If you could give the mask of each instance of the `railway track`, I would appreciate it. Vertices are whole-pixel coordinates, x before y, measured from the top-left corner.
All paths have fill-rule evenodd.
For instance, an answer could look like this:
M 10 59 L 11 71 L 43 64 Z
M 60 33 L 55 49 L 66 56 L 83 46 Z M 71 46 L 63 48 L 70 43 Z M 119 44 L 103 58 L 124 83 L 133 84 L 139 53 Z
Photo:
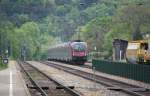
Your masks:
M 62 84 L 51 78 L 47 75 L 35 67 L 26 62 L 22 62 L 18 61 L 19 66 L 20 64 L 21 69 L 28 80 L 26 81 L 28 81 L 27 86 L 29 88 L 29 92 L 30 91 L 32 96 L 80 96 L 80 94 L 73 90 L 74 86 L 65 86 Z
M 91 64 L 86 64 L 86 63 L 82 65 L 79 65 L 72 63 L 60 61 L 53 61 L 55 62 L 62 63 L 67 65 L 70 64 L 68 65 L 78 66 L 83 68 L 87 68 L 92 69 L 92 64 L 90 65 Z
M 62 70 L 67 72 L 81 77 L 92 81 L 98 83 L 102 84 L 106 86 L 108 90 L 113 90 L 123 92 L 130 95 L 135 96 L 150 96 L 150 90 L 148 89 L 137 86 L 132 85 L 122 82 L 107 78 L 99 76 L 100 75 L 95 75 L 93 71 L 93 73 L 89 73 L 76 69 L 61 65 L 55 64 L 56 63 L 44 62 L 40 62 L 42 63 L 55 68 Z
M 92 66 L 88 65 L 76 65 L 74 66 L 79 66 L 80 67 L 92 69 Z

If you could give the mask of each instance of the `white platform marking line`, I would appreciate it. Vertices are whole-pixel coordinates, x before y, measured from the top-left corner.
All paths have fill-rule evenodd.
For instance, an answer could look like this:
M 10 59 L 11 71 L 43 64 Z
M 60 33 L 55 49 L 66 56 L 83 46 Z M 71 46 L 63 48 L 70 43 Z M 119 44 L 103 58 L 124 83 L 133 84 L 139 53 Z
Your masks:
M 12 71 L 10 71 L 10 81 L 9 92 L 9 96 L 13 96 L 13 88 L 12 75 Z

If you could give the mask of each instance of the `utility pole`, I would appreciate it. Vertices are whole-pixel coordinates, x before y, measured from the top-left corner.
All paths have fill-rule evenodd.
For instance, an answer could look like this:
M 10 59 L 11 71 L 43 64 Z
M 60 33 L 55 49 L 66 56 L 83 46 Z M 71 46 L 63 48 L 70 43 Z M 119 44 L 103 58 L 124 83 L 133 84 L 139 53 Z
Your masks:
M 81 28 L 79 26 L 78 35 L 78 40 L 82 39 L 80 38 L 80 34 Z
M 2 49 L 3 51 L 2 46 L 3 46 L 2 43 L 2 32 L 0 32 L 0 65 L 2 61 L 2 53 L 3 55 Z
M 20 48 L 22 49 L 20 49 L 21 53 L 20 54 L 21 60 L 25 61 L 26 59 L 27 48 L 26 47 L 26 43 L 24 43 L 26 42 L 22 43 Z
M 96 37 L 95 35 L 96 39 L 95 41 L 96 41 L 95 45 L 96 57 L 97 59 L 98 57 L 98 43 L 99 39 L 98 41 L 99 37 L 99 33 L 97 32 L 97 28 L 95 29 L 95 33 Z M 97 11 L 97 2 L 95 3 L 96 9 L 95 13 L 96 11 L 95 16 L 96 14 L 95 19 L 96 17 L 95 21 L 97 26 L 97 16 L 98 18 Z
M 81 28 L 82 27 L 79 27 L 78 34 L 78 40 L 82 39 L 81 38 L 80 34 Z M 81 11 L 80 13 L 79 20 L 79 24 L 82 25 Z M 81 6 L 86 5 L 83 3 L 78 4 Z
M 23 60 L 26 61 L 26 47 L 24 43 L 23 48 Z

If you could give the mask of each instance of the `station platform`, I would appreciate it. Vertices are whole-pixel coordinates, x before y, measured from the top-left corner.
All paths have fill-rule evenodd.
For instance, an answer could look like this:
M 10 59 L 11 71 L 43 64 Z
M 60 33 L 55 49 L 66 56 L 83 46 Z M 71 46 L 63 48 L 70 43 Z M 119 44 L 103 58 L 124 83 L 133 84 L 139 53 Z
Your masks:
M 0 72 L 0 96 L 30 96 L 30 95 L 24 81 L 22 76 L 18 68 L 17 67 L 17 62 L 14 61 L 10 61 L 8 65 L 8 68 L 1 71 Z

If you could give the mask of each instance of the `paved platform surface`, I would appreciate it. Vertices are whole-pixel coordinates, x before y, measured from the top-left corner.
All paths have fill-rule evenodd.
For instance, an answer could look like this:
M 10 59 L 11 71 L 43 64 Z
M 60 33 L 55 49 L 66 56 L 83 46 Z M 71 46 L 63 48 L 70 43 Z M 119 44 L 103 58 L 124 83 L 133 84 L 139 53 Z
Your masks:
M 0 96 L 30 96 L 29 91 L 28 93 L 27 87 L 26 87 L 23 79 L 20 72 L 17 68 L 17 63 L 14 61 L 10 61 L 9 64 L 8 68 L 4 70 L 0 71 Z

